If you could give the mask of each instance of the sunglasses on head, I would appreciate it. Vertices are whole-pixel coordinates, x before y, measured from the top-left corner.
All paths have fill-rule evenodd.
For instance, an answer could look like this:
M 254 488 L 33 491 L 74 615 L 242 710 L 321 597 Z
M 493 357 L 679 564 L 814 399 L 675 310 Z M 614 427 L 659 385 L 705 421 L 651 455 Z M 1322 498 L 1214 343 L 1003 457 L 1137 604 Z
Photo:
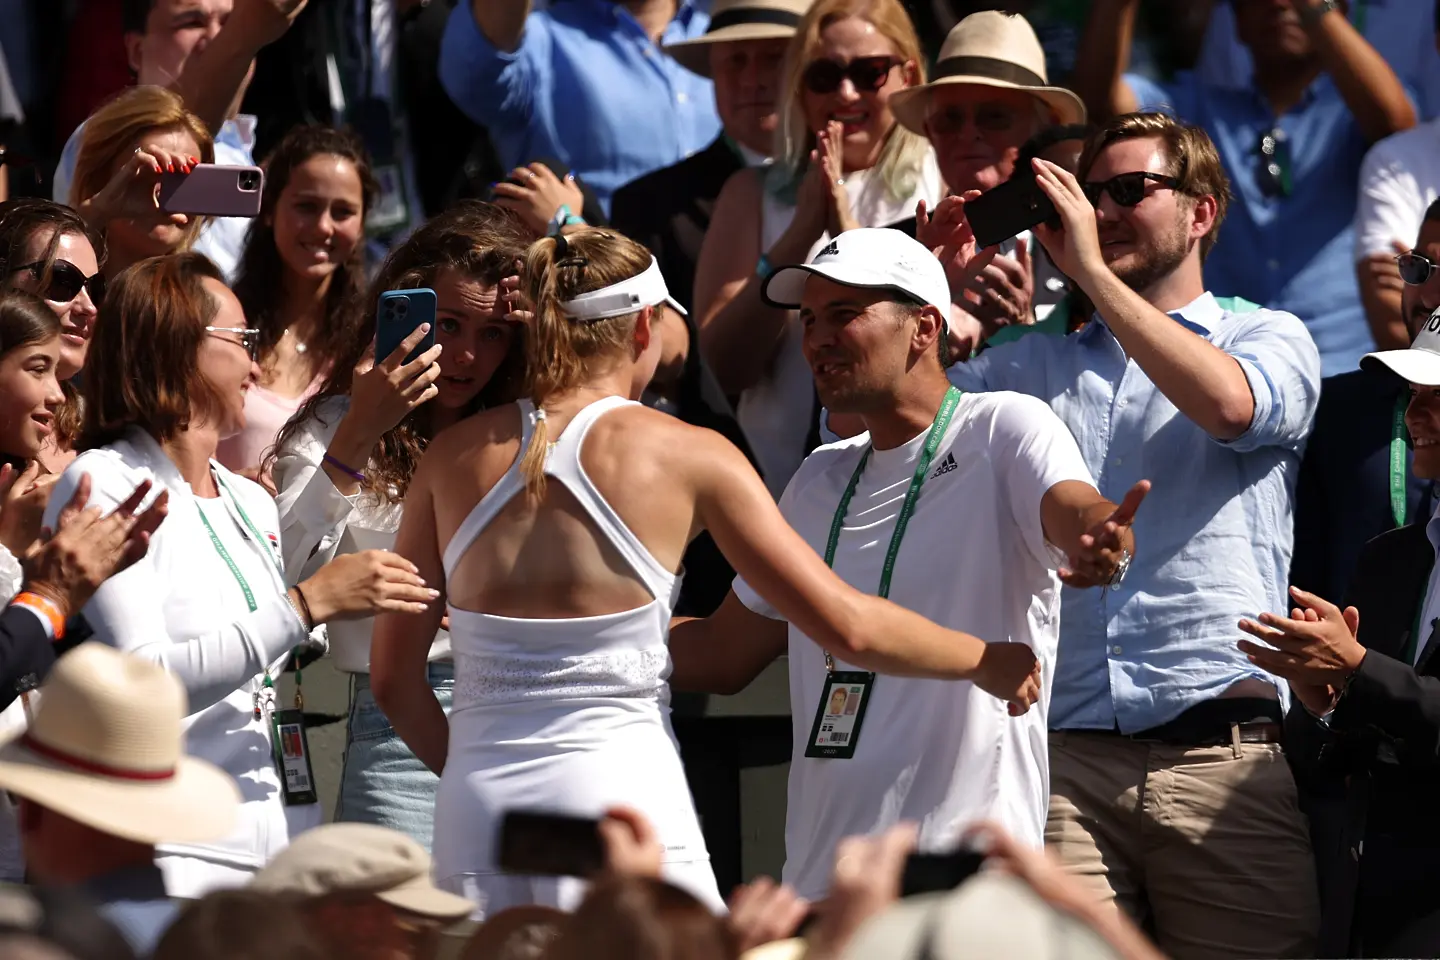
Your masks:
M 844 79 L 848 77 L 858 92 L 873 92 L 879 90 L 885 83 L 890 71 L 904 62 L 894 57 L 882 56 L 859 57 L 843 65 L 827 58 L 817 59 L 806 66 L 802 76 L 803 85 L 812 92 L 819 94 L 829 94 L 838 89 Z
M 1398 255 L 1395 259 L 1401 276 L 1405 283 L 1412 285 L 1423 285 L 1440 267 L 1435 262 L 1420 254 L 1413 252 Z
M 93 304 L 98 307 L 104 298 L 105 284 L 103 276 L 98 272 L 87 277 L 78 267 L 64 260 L 55 260 L 50 266 L 50 277 L 41 294 L 44 299 L 57 303 L 69 303 L 77 297 L 82 289 L 87 290 Z M 28 270 L 38 281 L 44 279 L 45 265 L 44 260 L 21 265 L 16 272 Z
M 1147 181 L 1152 181 L 1174 190 L 1178 190 L 1181 182 L 1172 176 L 1144 171 L 1121 174 L 1104 181 L 1095 181 L 1084 183 L 1082 190 L 1092 206 L 1098 207 L 1102 194 L 1107 193 L 1120 206 L 1133 208 L 1145 198 Z

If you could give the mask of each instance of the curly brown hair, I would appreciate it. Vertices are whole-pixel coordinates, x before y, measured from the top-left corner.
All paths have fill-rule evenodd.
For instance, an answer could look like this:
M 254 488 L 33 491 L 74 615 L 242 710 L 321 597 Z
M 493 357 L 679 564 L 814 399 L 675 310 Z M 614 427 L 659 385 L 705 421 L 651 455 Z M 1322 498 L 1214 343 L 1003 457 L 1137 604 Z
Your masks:
M 372 349 L 378 297 L 385 291 L 430 287 L 446 268 L 489 287 L 516 273 L 516 261 L 524 257 L 529 236 L 519 218 L 497 205 L 479 201 L 463 201 L 427 222 L 390 253 L 370 287 L 361 323 L 346 351 L 339 355 L 323 387 L 300 408 L 282 430 L 265 461 L 268 470 L 307 419 L 319 416 L 319 407 L 332 398 L 349 396 L 356 368 Z M 394 428 L 386 433 L 364 467 L 364 486 L 382 501 L 402 500 L 426 446 L 434 436 L 433 401 L 414 410 Z M 524 361 L 524 334 L 514 338 L 508 356 L 463 415 L 513 400 L 517 394 Z

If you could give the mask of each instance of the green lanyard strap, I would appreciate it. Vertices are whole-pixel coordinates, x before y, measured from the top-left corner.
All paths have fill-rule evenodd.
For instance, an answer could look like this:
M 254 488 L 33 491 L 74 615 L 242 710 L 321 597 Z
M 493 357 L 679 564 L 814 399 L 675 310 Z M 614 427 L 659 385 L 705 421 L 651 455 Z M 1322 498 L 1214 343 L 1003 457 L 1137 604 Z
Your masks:
M 962 392 L 952 385 L 947 391 L 941 406 L 932 424 L 897 519 L 888 548 L 880 579 L 877 595 L 882 598 L 888 598 L 894 568 L 900 546 L 931 464 L 961 398 Z M 845 518 L 873 449 L 868 446 L 855 469 L 840 500 L 833 518 L 824 558 L 827 565 L 832 568 Z M 827 669 L 833 670 L 834 658 L 826 652 Z
M 1405 414 L 1408 404 L 1406 393 L 1402 391 L 1394 406 L 1390 447 L 1389 472 L 1389 488 L 1392 513 L 1396 527 L 1401 527 L 1406 524 L 1408 516 L 1408 502 L 1406 456 L 1406 445 L 1407 431 L 1405 423 Z

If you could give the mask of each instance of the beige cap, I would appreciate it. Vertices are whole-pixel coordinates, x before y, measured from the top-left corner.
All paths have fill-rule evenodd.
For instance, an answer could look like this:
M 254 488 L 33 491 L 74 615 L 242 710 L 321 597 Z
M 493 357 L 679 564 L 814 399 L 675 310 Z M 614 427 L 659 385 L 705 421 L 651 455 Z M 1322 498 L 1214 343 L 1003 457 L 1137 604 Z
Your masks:
M 263 891 L 313 897 L 342 893 L 368 893 L 401 910 L 436 919 L 459 920 L 477 909 L 472 901 L 436 888 L 430 878 L 432 862 L 428 853 L 414 839 L 389 828 L 363 823 L 329 823 L 300 834 L 252 879 L 251 887 Z
M 948 34 L 939 54 L 929 83 L 893 93 L 889 101 L 896 119 L 908 129 L 924 135 L 929 96 L 936 87 L 953 84 L 972 84 L 1019 90 L 1033 96 L 1048 106 L 1060 124 L 1084 123 L 1086 116 L 1084 104 L 1076 94 L 1066 88 L 1049 86 L 1044 50 L 1026 17 L 991 10 L 974 13 L 961 20 Z
M 179 681 L 154 662 L 94 642 L 82 644 L 59 660 L 41 688 L 43 698 L 32 726 L 0 747 L 0 787 L 106 834 L 146 844 L 195 842 L 219 839 L 233 830 L 241 803 L 239 790 L 231 776 L 208 762 L 184 755 L 182 726 L 189 709 L 185 692 Z
M 711 78 L 710 59 L 710 46 L 717 43 L 747 40 L 786 39 L 792 37 L 813 0 L 714 0 L 709 27 L 705 34 L 696 38 L 665 45 L 664 50 L 685 68 L 703 77 Z

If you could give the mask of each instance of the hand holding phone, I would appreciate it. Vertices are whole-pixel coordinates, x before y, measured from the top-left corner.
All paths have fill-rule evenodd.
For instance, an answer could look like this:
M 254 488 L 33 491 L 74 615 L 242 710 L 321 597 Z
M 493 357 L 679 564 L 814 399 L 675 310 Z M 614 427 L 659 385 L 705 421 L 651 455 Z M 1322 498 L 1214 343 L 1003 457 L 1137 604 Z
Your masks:
M 1053 220 L 1059 216 L 1055 205 L 1040 187 L 1033 173 L 1027 170 L 1017 169 L 1009 180 L 965 203 L 965 214 L 974 233 L 978 247 L 982 249 L 999 244 L 1038 224 Z
M 503 871 L 516 874 L 592 878 L 606 867 L 606 854 L 600 831 L 600 820 L 537 811 L 511 810 L 505 814 L 500 828 L 497 863 Z
M 380 295 L 377 307 L 375 346 L 375 363 L 383 363 L 421 324 L 429 324 L 429 330 L 405 358 L 404 363 L 410 363 L 435 344 L 436 330 L 437 297 L 434 290 L 426 287 L 406 290 L 386 291 Z

